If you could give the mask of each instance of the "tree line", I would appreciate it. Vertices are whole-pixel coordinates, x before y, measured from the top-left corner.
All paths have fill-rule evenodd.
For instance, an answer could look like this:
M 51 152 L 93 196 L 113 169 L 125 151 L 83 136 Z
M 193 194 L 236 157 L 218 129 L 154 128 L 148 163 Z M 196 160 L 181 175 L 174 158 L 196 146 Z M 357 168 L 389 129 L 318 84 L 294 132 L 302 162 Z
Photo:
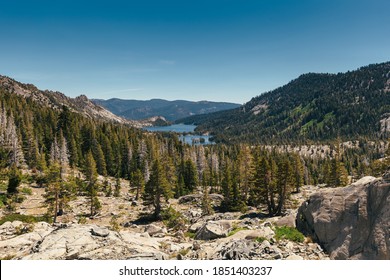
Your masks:
M 152 133 L 119 124 L 93 120 L 77 113 L 64 106 L 61 110 L 46 107 L 31 101 L 2 91 L 0 98 L 0 169 L 8 180 L 7 193 L 11 196 L 17 193 L 21 175 L 20 170 L 30 169 L 36 182 L 46 189 L 46 200 L 50 214 L 54 220 L 66 210 L 71 199 L 78 195 L 88 196 L 90 215 L 97 215 L 101 206 L 99 200 L 100 195 L 120 196 L 120 179 L 126 179 L 135 193 L 135 199 L 142 199 L 145 205 L 151 205 L 153 218 L 158 219 L 169 198 L 181 196 L 197 192 L 204 192 L 203 207 L 205 214 L 211 211 L 208 200 L 208 193 L 220 193 L 224 198 L 219 211 L 243 211 L 249 206 L 265 206 L 268 215 L 280 215 L 284 210 L 286 201 L 292 192 L 298 192 L 303 184 L 326 184 L 330 186 L 345 186 L 348 182 L 348 175 L 371 171 L 370 166 L 361 167 L 359 155 L 348 150 L 341 152 L 338 143 L 333 154 L 322 158 L 305 158 L 294 152 L 282 152 L 262 146 L 251 146 L 243 144 L 228 145 L 192 146 L 180 142 L 177 135 L 170 133 Z M 115 177 L 117 181 L 113 187 L 107 180 L 99 182 L 98 175 Z M 82 176 L 76 175 L 76 171 L 81 171 Z

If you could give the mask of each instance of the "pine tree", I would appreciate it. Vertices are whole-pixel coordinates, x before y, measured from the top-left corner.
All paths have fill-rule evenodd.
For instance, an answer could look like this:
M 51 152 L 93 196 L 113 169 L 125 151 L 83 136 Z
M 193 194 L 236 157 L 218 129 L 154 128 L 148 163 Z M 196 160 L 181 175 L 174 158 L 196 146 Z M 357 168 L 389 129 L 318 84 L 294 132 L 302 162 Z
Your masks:
M 295 154 L 293 157 L 293 168 L 294 180 L 295 190 L 298 194 L 300 191 L 300 187 L 303 185 L 304 181 L 304 166 L 302 163 L 302 161 L 298 154 Z
M 152 166 L 151 174 L 149 182 L 146 184 L 144 193 L 143 197 L 145 205 L 152 205 L 154 208 L 153 217 L 159 220 L 162 209 L 162 203 L 161 199 L 164 197 L 166 200 L 171 197 L 171 190 L 168 182 L 165 176 L 165 173 L 159 159 L 156 159 Z
M 189 159 L 184 162 L 184 165 L 183 176 L 185 187 L 185 193 L 192 193 L 195 189 L 198 184 L 198 180 L 196 167 L 192 160 Z
M 61 168 L 61 179 L 64 180 L 65 180 L 68 171 L 69 165 L 69 158 L 68 147 L 67 142 L 65 137 L 63 137 L 62 130 L 60 134 L 59 153 L 59 160 Z
M 209 194 L 209 192 L 206 186 L 203 186 L 203 192 L 201 204 L 202 216 L 212 215 L 214 212 L 213 208 L 212 208 L 210 199 Z
M 18 167 L 24 166 L 25 160 L 21 144 L 20 143 L 20 139 L 16 127 L 14 118 L 12 112 L 8 117 L 5 108 L 0 108 L 0 146 L 6 151 L 8 151 L 7 157 L 8 165 L 10 166 L 14 165 Z
M 175 190 L 175 198 L 178 198 L 184 195 L 185 195 L 186 191 L 185 193 L 185 187 L 184 178 L 182 174 L 180 174 L 176 189 Z
M 92 142 L 92 152 L 96 163 L 97 169 L 98 174 L 105 176 L 107 175 L 107 171 L 105 159 L 104 154 L 100 145 L 96 139 L 93 139 Z
M 266 204 L 268 211 L 269 215 L 273 216 L 276 212 L 276 182 L 275 178 L 276 168 L 276 163 L 272 160 L 268 160 L 265 155 L 263 156 L 257 155 L 256 160 L 254 177 L 253 182 L 252 199 L 257 207 L 260 204 Z
M 166 153 L 162 155 L 162 158 L 161 163 L 163 167 L 165 173 L 165 177 L 166 177 L 171 189 L 175 189 L 178 183 L 177 181 L 178 181 L 176 173 L 176 169 L 173 163 L 173 161 L 171 157 Z
M 223 176 L 221 184 L 222 196 L 223 194 L 224 198 L 221 204 L 221 207 L 223 211 L 229 211 L 231 207 L 232 199 L 231 195 L 232 185 L 232 179 L 230 167 L 228 162 L 226 162 L 224 168 L 223 172 Z
M 144 192 L 145 185 L 144 180 L 142 173 L 140 169 L 138 169 L 132 173 L 132 185 L 135 186 L 136 190 L 136 195 L 135 199 L 138 200 L 143 192 Z
M 329 178 L 327 181 L 328 185 L 332 186 L 333 187 L 340 187 L 345 186 L 347 185 L 349 180 L 348 177 L 348 173 L 344 165 L 341 161 L 340 144 L 340 140 L 338 140 L 338 142 L 336 146 L 336 150 L 333 159 L 331 160 L 330 167 Z
M 97 196 L 98 192 L 97 191 L 97 173 L 96 164 L 91 151 L 89 151 L 86 156 L 85 163 L 85 181 L 87 185 L 87 192 L 89 197 L 90 209 L 90 216 L 94 216 L 101 207 L 100 201 L 99 200 Z
M 59 161 L 60 159 L 60 149 L 58 143 L 56 135 L 52 143 L 50 150 L 50 164 L 52 164 Z
M 12 195 L 19 193 L 17 188 L 18 188 L 21 182 L 21 172 L 14 163 L 9 170 L 9 176 L 8 174 L 9 179 L 7 189 L 7 194 Z
M 239 177 L 240 187 L 242 194 L 241 193 L 243 200 L 247 200 L 249 196 L 249 192 L 251 188 L 252 179 L 254 172 L 253 162 L 253 158 L 249 147 L 247 146 L 241 146 L 240 148 L 240 152 L 238 157 L 239 167 Z
M 59 210 L 60 199 L 61 187 L 61 168 L 59 164 L 56 161 L 51 164 L 49 169 L 46 175 L 46 180 L 48 184 L 47 189 L 46 187 L 45 201 L 48 205 L 48 212 L 53 218 L 53 223 L 55 223 L 57 219 L 57 217 Z
M 203 145 L 200 145 L 196 147 L 197 151 L 197 157 L 196 162 L 198 174 L 199 181 L 202 182 L 203 182 L 204 177 L 203 177 L 205 169 L 206 163 L 205 153 Z
M 288 196 L 291 192 L 293 187 L 294 181 L 291 164 L 289 160 L 286 158 L 282 158 L 278 166 L 277 181 L 277 185 L 278 201 L 277 208 L 274 214 L 279 215 L 281 215 L 284 208 L 285 202 Z
M 114 193 L 114 197 L 118 197 L 120 196 L 121 184 L 120 178 L 119 175 L 117 175 L 115 185 Z

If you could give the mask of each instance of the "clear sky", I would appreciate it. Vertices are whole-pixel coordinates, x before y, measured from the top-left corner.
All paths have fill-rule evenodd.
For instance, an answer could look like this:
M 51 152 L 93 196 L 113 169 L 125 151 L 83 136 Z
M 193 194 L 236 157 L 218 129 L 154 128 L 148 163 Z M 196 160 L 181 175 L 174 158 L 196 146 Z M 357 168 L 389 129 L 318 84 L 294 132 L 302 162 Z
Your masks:
M 390 60 L 390 0 L 228 0 L 190 0 L 86 1 L 39 1 L 0 0 L 0 74 L 9 76 L 24 83 L 32 83 L 42 89 L 58 90 L 69 96 L 84 94 L 92 98 L 148 99 L 152 98 L 225 101 L 243 103 L 264 92 L 278 87 L 306 72 L 325 72 L 336 73 L 355 69 L 361 66 Z

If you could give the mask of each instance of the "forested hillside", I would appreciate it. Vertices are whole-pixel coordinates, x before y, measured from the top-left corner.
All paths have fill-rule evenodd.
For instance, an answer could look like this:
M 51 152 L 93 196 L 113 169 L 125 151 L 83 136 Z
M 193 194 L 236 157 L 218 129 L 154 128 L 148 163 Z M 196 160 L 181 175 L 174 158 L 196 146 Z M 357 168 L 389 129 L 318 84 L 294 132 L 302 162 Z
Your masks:
M 97 175 L 128 179 L 131 187 L 136 190 L 136 199 L 143 198 L 144 204 L 152 206 L 154 218 L 158 218 L 163 208 L 163 198 L 177 197 L 200 191 L 199 187 L 204 187 L 203 193 L 219 193 L 223 195 L 223 201 L 219 210 L 224 211 L 244 210 L 248 206 L 266 205 L 270 215 L 280 215 L 290 192 L 299 191 L 300 185 L 324 183 L 331 186 L 342 186 L 347 184 L 350 176 L 357 178 L 367 174 L 381 174 L 388 164 L 387 160 L 377 161 L 384 156 L 386 149 L 384 142 L 373 143 L 369 142 L 343 143 L 339 140 L 333 141 L 331 146 L 319 148 L 311 148 L 311 153 L 300 153 L 304 148 L 295 149 L 273 145 L 249 146 L 244 144 L 199 146 L 191 146 L 181 143 L 177 135 L 146 132 L 116 121 L 94 117 L 81 110 L 77 112 L 65 105 L 53 106 L 30 95 L 24 96 L 7 87 L 0 87 L 0 164 L 3 186 L 7 186 L 8 196 L 3 196 L 3 203 L 10 205 L 19 199 L 12 194 L 18 193 L 22 169 L 33 175 L 32 180 L 47 188 L 47 199 L 50 207 L 57 207 L 53 213 L 58 213 L 58 207 L 64 207 L 72 195 L 85 195 L 90 197 L 91 215 L 95 214 L 99 209 L 98 195 L 116 196 L 120 194 L 120 183 L 115 184 L 114 190 L 108 183 L 97 182 Z M 284 97 L 282 88 L 272 94 L 267 94 L 269 104 L 278 104 L 279 111 L 288 110 L 289 106 L 273 101 Z M 382 108 L 381 113 L 364 111 L 365 114 L 380 115 L 387 107 L 376 103 L 378 98 L 368 99 L 371 95 L 365 94 L 362 102 L 373 102 Z M 307 75 L 288 85 L 296 89 L 296 82 L 303 87 L 303 79 L 318 80 L 318 76 Z M 254 116 L 253 105 L 266 97 L 259 97 L 244 106 Z M 267 108 L 260 108 L 256 105 L 261 114 L 267 114 Z M 389 92 L 378 89 L 376 93 L 385 96 Z M 319 84 L 324 84 L 323 80 L 332 76 L 321 76 Z M 299 108 L 303 106 L 295 104 L 293 97 L 290 103 Z M 314 116 L 316 111 L 309 110 L 307 114 Z M 238 130 L 236 138 L 242 137 Z M 79 170 L 83 175 L 76 176 Z M 281 135 L 288 133 L 281 131 Z
M 284 86 L 256 97 L 237 109 L 229 110 L 201 116 L 195 116 L 177 121 L 181 122 L 199 124 L 198 131 L 209 131 L 218 142 L 230 143 L 235 142 L 260 143 L 303 143 L 334 140 L 338 137 L 347 140 L 366 138 L 371 140 L 388 138 L 390 130 L 390 62 L 371 65 L 351 72 L 335 74 L 317 74 L 311 73 L 303 75 Z

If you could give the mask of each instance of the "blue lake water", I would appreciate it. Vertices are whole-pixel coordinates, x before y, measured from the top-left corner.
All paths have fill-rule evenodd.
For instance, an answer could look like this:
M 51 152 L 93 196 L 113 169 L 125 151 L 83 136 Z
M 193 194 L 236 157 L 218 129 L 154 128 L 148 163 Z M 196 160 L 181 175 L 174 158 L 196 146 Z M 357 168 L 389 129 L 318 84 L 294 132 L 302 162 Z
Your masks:
M 167 126 L 161 126 L 149 127 L 145 127 L 143 128 L 149 131 L 168 132 L 187 133 L 194 132 L 196 125 L 175 124 L 174 124 L 173 125 Z
M 183 142 L 191 145 L 192 144 L 196 145 L 203 144 L 201 145 L 215 144 L 215 143 L 209 140 L 211 136 L 207 135 L 201 135 L 193 134 L 196 127 L 196 125 L 176 124 L 172 124 L 174 125 L 167 126 L 145 127 L 144 128 L 145 130 L 153 132 L 175 132 L 180 134 L 179 139 Z M 205 139 L 202 142 L 201 139 Z

